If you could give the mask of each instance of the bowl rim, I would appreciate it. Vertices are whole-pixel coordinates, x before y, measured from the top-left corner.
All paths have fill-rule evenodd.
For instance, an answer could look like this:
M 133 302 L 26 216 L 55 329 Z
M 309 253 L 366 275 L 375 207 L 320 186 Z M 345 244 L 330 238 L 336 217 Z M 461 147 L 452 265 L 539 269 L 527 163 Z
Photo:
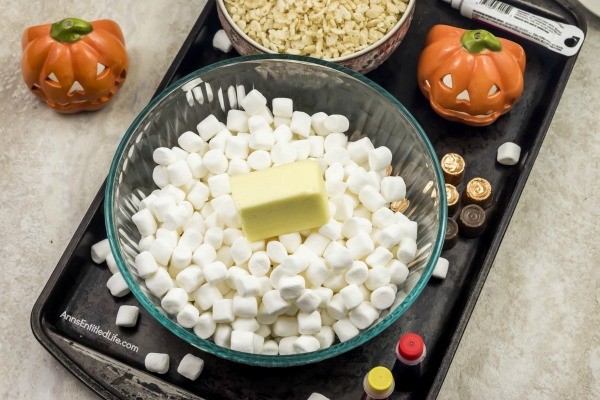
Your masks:
M 135 132 L 151 110 L 174 91 L 179 90 L 186 83 L 208 71 L 233 64 L 267 60 L 313 64 L 347 74 L 365 84 L 384 96 L 404 114 L 424 145 L 432 163 L 436 178 L 437 188 L 444 188 L 444 179 L 439 161 L 431 143 L 420 125 L 408 110 L 393 96 L 383 88 L 363 75 L 335 63 L 308 57 L 276 54 L 263 54 L 228 59 L 199 69 L 179 79 L 150 101 L 134 119 L 121 140 L 111 163 L 105 189 L 104 216 L 107 235 L 111 250 L 119 270 L 131 291 L 143 307 L 168 330 L 191 345 L 218 357 L 243 364 L 266 367 L 288 367 L 324 361 L 347 352 L 371 340 L 397 320 L 414 302 L 423 290 L 431 275 L 441 253 L 446 231 L 447 203 L 445 190 L 437 190 L 439 221 L 438 228 L 429 258 L 420 278 L 399 305 L 379 322 L 365 330 L 346 342 L 339 342 L 327 348 L 308 353 L 289 355 L 265 355 L 240 352 L 219 346 L 207 339 L 202 339 L 194 334 L 192 330 L 187 329 L 174 322 L 161 311 L 154 304 L 142 290 L 127 267 L 122 255 L 113 219 L 113 192 L 117 185 L 120 161 L 125 154 L 124 150 Z
M 323 61 L 335 62 L 345 62 L 359 57 L 378 47 L 392 37 L 409 18 L 412 14 L 417 0 L 409 0 L 407 7 L 402 16 L 396 23 L 389 32 L 387 32 L 384 36 L 374 43 L 363 49 L 345 56 L 325 60 Z M 224 4 L 224 0 L 217 0 L 217 6 L 233 29 L 245 40 L 250 44 L 261 51 L 268 54 L 279 54 L 283 55 L 286 53 L 278 53 L 262 45 L 247 35 L 232 19 Z M 313 58 L 314 57 L 302 56 L 303 57 Z

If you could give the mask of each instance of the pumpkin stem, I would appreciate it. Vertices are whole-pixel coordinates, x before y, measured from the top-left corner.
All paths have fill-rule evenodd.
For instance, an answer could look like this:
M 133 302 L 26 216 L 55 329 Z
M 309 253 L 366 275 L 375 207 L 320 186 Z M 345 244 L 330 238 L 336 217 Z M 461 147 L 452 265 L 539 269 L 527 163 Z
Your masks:
M 73 43 L 83 38 L 83 36 L 92 32 L 93 28 L 89 22 L 78 18 L 66 18 L 51 25 L 51 29 L 50 34 L 52 38 L 60 42 Z
M 462 45 L 465 49 L 471 53 L 479 53 L 487 49 L 493 51 L 499 51 L 502 49 L 502 45 L 496 36 L 491 33 L 487 31 L 482 29 L 476 30 L 467 30 L 461 38 Z

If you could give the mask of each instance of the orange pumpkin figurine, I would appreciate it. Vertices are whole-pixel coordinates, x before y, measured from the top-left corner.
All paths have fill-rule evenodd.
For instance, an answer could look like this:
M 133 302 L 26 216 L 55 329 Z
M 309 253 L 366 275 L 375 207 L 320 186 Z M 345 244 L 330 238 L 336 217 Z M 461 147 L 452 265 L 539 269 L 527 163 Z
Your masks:
M 126 79 L 128 61 L 123 34 L 117 23 L 110 20 L 101 20 L 89 22 L 76 18 L 67 18 L 55 23 L 31 27 L 25 30 L 22 40 L 23 55 L 22 60 L 22 71 L 25 82 L 33 93 L 38 96 L 50 106 L 60 112 L 67 113 L 100 109 L 108 103 Z
M 418 81 L 420 89 L 429 100 L 434 111 L 445 119 L 474 126 L 485 126 L 494 122 L 503 114 L 508 112 L 521 95 L 523 90 L 523 75 L 526 63 L 525 53 L 521 46 L 511 41 L 497 37 L 485 30 L 467 30 L 444 25 L 435 25 L 427 35 L 425 48 L 421 55 L 418 66 Z

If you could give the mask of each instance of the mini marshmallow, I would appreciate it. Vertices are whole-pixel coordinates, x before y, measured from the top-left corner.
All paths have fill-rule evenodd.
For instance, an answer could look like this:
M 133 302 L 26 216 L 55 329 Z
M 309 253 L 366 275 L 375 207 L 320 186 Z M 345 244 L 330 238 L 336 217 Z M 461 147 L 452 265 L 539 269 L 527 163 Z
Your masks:
M 200 122 L 197 126 L 197 130 L 200 136 L 203 140 L 208 142 L 213 137 L 222 129 L 219 120 L 215 116 L 211 114 Z
M 297 318 L 285 316 L 280 316 L 275 322 L 272 326 L 272 331 L 275 336 L 285 337 L 297 335 L 299 333 L 298 330 L 299 327 Z
M 227 172 L 228 162 L 226 157 L 221 150 L 214 149 L 210 150 L 204 155 L 203 160 L 205 166 L 211 173 L 216 174 L 221 174 Z
M 250 297 L 234 296 L 233 301 L 233 312 L 235 316 L 242 317 L 256 317 L 258 312 L 258 305 L 257 301 L 255 297 Z
M 291 130 L 287 124 L 282 124 L 278 126 L 277 126 L 273 134 L 275 141 L 275 143 L 288 143 L 292 141 L 293 134 Z
M 263 295 L 262 300 L 262 304 L 264 308 L 267 313 L 272 315 L 279 314 L 288 308 L 291 304 L 290 302 L 282 298 L 280 292 L 277 290 L 271 290 Z
M 383 229 L 377 234 L 376 239 L 379 244 L 388 249 L 390 249 L 399 243 L 402 237 L 402 227 L 398 224 L 391 224 Z
M 228 274 L 227 267 L 223 262 L 219 261 L 215 261 L 207 265 L 203 268 L 204 277 L 208 283 L 213 284 L 223 281 L 227 278 Z
M 386 266 L 390 272 L 390 281 L 392 284 L 399 285 L 405 282 L 408 277 L 409 271 L 406 265 L 395 259 L 392 259 Z
M 219 346 L 228 348 L 230 346 L 230 342 L 232 331 L 231 326 L 226 324 L 219 324 L 216 328 L 213 337 L 214 342 Z
M 314 336 L 308 335 L 302 335 L 294 341 L 293 346 L 294 352 L 297 354 L 312 352 L 320 349 L 320 344 L 318 340 Z
M 237 291 L 236 282 L 236 280 L 238 276 L 242 276 L 249 275 L 249 271 L 245 269 L 235 266 L 231 266 L 233 267 L 229 267 L 228 272 L 229 275 L 226 282 L 229 287 L 230 288 L 236 291 Z M 233 264 L 233 259 L 232 262 Z
M 357 195 L 359 194 L 362 189 L 369 185 L 369 178 L 368 173 L 361 167 L 357 167 L 359 168 L 354 168 L 354 170 L 350 172 L 348 177 L 346 181 L 349 191 Z
M 320 136 L 308 136 L 307 140 L 309 144 L 309 156 L 312 157 L 318 158 L 322 158 L 324 154 L 324 138 Z
M 241 110 L 232 109 L 229 110 L 227 115 L 226 126 L 228 130 L 235 132 L 249 132 L 248 122 L 249 116 L 246 112 Z
M 334 272 L 340 272 L 350 267 L 354 261 L 351 252 L 346 248 L 344 247 L 340 249 L 325 257 L 330 266 Z
M 180 135 L 178 139 L 178 143 L 181 148 L 189 153 L 195 153 L 203 147 L 204 142 L 200 136 L 193 132 L 187 131 Z
M 280 117 L 291 118 L 293 113 L 293 103 L 292 99 L 288 98 L 273 98 L 272 103 L 273 115 Z
M 323 326 L 330 326 L 338 320 L 334 318 L 333 318 L 326 309 L 322 309 L 324 310 L 320 310 L 322 323 Z
M 374 212 L 385 205 L 386 201 L 382 195 L 374 187 L 370 186 L 365 186 L 359 193 L 359 197 L 360 201 L 369 211 Z
M 342 223 L 341 223 L 335 219 L 330 219 L 326 224 L 320 227 L 318 232 L 323 236 L 333 241 L 340 239 L 342 236 Z
M 236 265 L 240 265 L 243 264 L 249 260 L 252 254 L 252 250 L 248 241 L 245 237 L 238 237 L 233 243 L 231 247 L 231 254 Z
M 316 334 L 314 335 L 317 340 L 319 341 L 320 347 L 322 349 L 330 347 L 333 343 L 335 339 L 335 335 L 333 329 L 329 326 L 323 326 L 320 331 Z
M 357 217 L 349 217 L 344 223 L 342 228 L 342 232 L 343 236 L 349 239 L 357 235 L 362 232 L 368 234 L 372 231 L 373 226 L 370 220 L 365 218 Z
M 261 354 L 266 355 L 278 355 L 279 353 L 279 345 L 276 341 L 272 340 L 268 340 L 264 342 L 263 347 Z
M 337 220 L 341 222 L 345 221 L 352 216 L 354 207 L 354 202 L 351 196 L 346 194 L 339 196 L 335 197 L 330 201 L 336 206 L 336 211 L 333 217 Z
M 173 315 L 177 315 L 184 305 L 188 304 L 188 294 L 183 288 L 174 287 L 169 289 L 161 301 L 161 306 L 168 314 Z
M 342 115 L 336 114 L 332 114 L 327 117 L 323 122 L 324 127 L 331 132 L 342 132 L 340 133 L 346 132 L 349 128 L 349 122 L 348 118 Z
M 326 152 L 327 152 L 337 147 L 342 148 L 346 148 L 348 141 L 347 136 L 342 133 L 332 133 L 325 138 L 324 143 L 324 148 Z
M 346 245 L 351 254 L 352 258 L 356 260 L 362 259 L 367 256 L 371 254 L 374 250 L 375 245 L 369 234 L 363 231 L 351 238 L 346 242 Z
M 279 291 L 282 298 L 286 300 L 290 300 L 298 298 L 303 292 L 305 288 L 305 281 L 303 277 L 299 275 L 293 276 L 285 276 L 280 279 L 279 284 Z
M 331 317 L 337 320 L 340 320 L 346 317 L 348 311 L 346 307 L 343 299 L 340 294 L 335 294 L 327 304 L 327 311 Z
M 108 268 L 112 275 L 118 272 L 119 270 L 115 260 L 112 254 L 109 254 L 106 258 L 106 263 Z
M 390 203 L 396 201 L 403 200 L 406 195 L 406 185 L 402 177 L 398 176 L 385 176 L 381 181 L 381 193 L 387 202 Z
M 214 210 L 219 216 L 225 220 L 231 219 L 237 215 L 235 204 L 232 196 L 228 194 L 224 194 L 217 197 L 217 196 L 213 194 L 214 198 L 210 201 L 210 203 Z M 214 178 L 221 175 L 216 175 L 211 178 Z M 226 181 L 229 182 L 229 179 Z
M 369 151 L 368 160 L 369 166 L 371 171 L 377 171 L 385 169 L 391 164 L 392 160 L 392 154 L 390 149 L 384 146 L 381 146 L 377 148 Z
M 332 299 L 333 295 L 333 291 L 329 288 L 323 287 L 318 287 L 320 288 L 312 289 L 312 292 L 318 296 L 319 297 L 319 301 L 318 308 L 326 308 L 328 303 Z
M 193 328 L 195 334 L 199 337 L 203 339 L 207 339 L 211 337 L 215 332 L 217 326 L 212 316 L 212 312 L 206 312 L 199 316 L 197 324 Z
M 160 147 L 155 149 L 153 153 L 153 161 L 157 164 L 164 166 L 166 166 L 174 162 L 178 159 L 175 154 L 171 149 L 164 147 Z
M 234 350 L 243 352 L 248 353 L 253 353 L 254 337 L 254 332 L 240 331 L 234 330 L 231 334 L 231 349 Z
M 249 115 L 255 115 L 263 110 L 267 103 L 266 99 L 258 90 L 254 89 L 247 93 L 243 99 L 239 101 L 239 103 Z
M 139 241 L 138 248 L 140 252 L 149 251 L 150 248 L 153 242 L 156 240 L 154 236 L 147 236 L 143 238 Z
M 191 265 L 177 274 L 176 279 L 177 285 L 188 293 L 192 293 L 205 281 L 201 266 L 195 265 Z
M 163 226 L 164 228 L 172 230 L 177 230 L 187 223 L 192 216 L 194 211 L 193 205 L 188 202 L 182 202 L 177 207 L 170 209 L 165 216 L 165 220 Z
M 299 111 L 294 111 L 292 114 L 290 128 L 292 132 L 298 134 L 299 136 L 306 137 L 310 136 L 311 122 L 311 116 L 303 112 Z
M 338 338 L 342 343 L 350 339 L 359 334 L 359 330 L 355 327 L 349 319 L 341 319 L 333 324 L 332 327 L 335 333 Z
M 372 215 L 372 222 L 374 227 L 378 229 L 383 229 L 394 223 L 399 221 L 399 219 L 394 212 L 389 209 L 390 208 L 384 207 L 386 208 L 381 208 L 375 211 Z
M 371 268 L 369 271 L 368 277 L 364 284 L 366 288 L 372 291 L 382 286 L 390 284 L 391 275 L 390 277 L 390 271 L 382 265 L 378 265 Z
M 343 241 L 332 241 L 327 247 L 324 252 L 324 257 L 327 257 L 334 252 L 345 248 L 344 243 Z
M 180 363 L 177 369 L 177 372 L 188 379 L 193 381 L 197 379 L 201 373 L 203 369 L 204 365 L 204 361 L 202 359 L 195 356 L 191 354 L 186 354 Z M 224 32 L 221 30 L 216 33 Z
M 349 312 L 349 318 L 350 322 L 359 329 L 365 329 L 369 327 L 380 315 L 380 311 L 374 307 L 370 302 L 364 301 L 359 305 L 355 308 Z
M 201 267 L 204 267 L 209 264 L 216 260 L 217 254 L 213 246 L 207 243 L 203 243 L 203 244 L 199 246 L 197 250 L 193 254 L 192 259 L 195 264 Z
M 213 38 L 212 43 L 213 47 L 225 53 L 229 53 L 232 49 L 232 44 L 225 31 L 221 29 L 216 32 Z
M 324 123 L 324 122 L 328 115 L 323 112 L 319 112 L 314 114 L 311 117 L 311 125 L 316 134 L 320 136 L 326 136 L 330 134 L 330 131 L 325 128 Z
M 177 246 L 172 253 L 170 265 L 175 268 L 181 269 L 186 267 L 191 264 L 192 256 L 192 251 L 188 247 L 182 246 Z
M 267 325 L 261 325 L 260 327 L 255 333 L 260 336 L 264 338 L 267 337 L 271 335 L 271 330 L 269 326 Z
M 280 142 L 274 144 L 272 148 L 271 153 L 272 163 L 281 165 L 296 162 L 297 154 L 296 146 L 291 143 L 284 143 Z
M 194 294 L 195 305 L 199 307 L 202 310 L 207 310 L 211 308 L 217 300 L 223 299 L 222 293 L 214 286 L 208 283 L 204 283 Z
M 350 284 L 339 291 L 339 293 L 347 309 L 350 310 L 356 307 L 363 302 L 364 298 L 362 292 L 356 284 Z
M 296 354 L 294 347 L 294 343 L 298 337 L 299 336 L 289 336 L 291 337 L 286 337 L 282 338 L 279 342 L 279 354 L 282 355 L 289 355 Z
M 265 295 L 264 294 L 270 290 L 274 289 L 273 288 L 270 283 L 270 280 L 268 276 L 263 276 L 258 278 L 260 286 L 259 296 L 261 297 Z
M 347 187 L 346 183 L 339 181 L 326 181 L 325 184 L 326 190 L 329 196 L 333 197 L 338 196 L 344 193 Z
M 248 268 L 251 274 L 255 276 L 260 277 L 267 275 L 270 269 L 270 260 L 266 251 L 259 251 L 254 253 L 253 253 L 249 260 L 248 264 Z
M 233 136 L 227 140 L 227 143 L 225 149 L 225 154 L 228 159 L 245 159 L 248 157 L 249 149 L 249 141 L 245 136 L 236 135 L 238 136 Z
M 252 252 L 266 251 L 266 244 L 265 240 L 258 240 L 260 241 L 250 242 L 249 244 L 251 248 Z
M 391 285 L 386 285 L 375 289 L 371 294 L 370 299 L 372 306 L 380 310 L 384 310 L 390 307 L 394 303 L 396 294 L 395 286 Z
M 310 151 L 310 144 L 308 140 L 297 140 L 292 143 L 295 145 L 296 149 L 297 156 L 297 160 L 304 160 L 308 158 Z
M 291 118 L 289 118 L 274 116 L 273 126 L 276 128 L 282 125 L 286 125 L 289 129 L 289 126 L 291 122 Z
M 234 309 L 233 304 L 233 299 L 224 299 L 226 298 L 215 301 L 212 307 L 212 318 L 215 323 L 230 323 L 234 321 L 235 317 Z
M 176 202 L 178 204 L 184 200 L 186 195 L 186 193 L 182 190 L 170 184 L 162 188 L 158 193 L 159 197 L 165 196 L 169 196 L 173 198 Z
M 249 147 L 254 150 L 261 150 L 268 151 L 274 148 L 274 136 L 271 132 L 259 131 L 251 134 L 249 141 Z M 253 158 L 252 163 L 256 162 Z
M 233 137 L 232 133 L 228 129 L 224 128 L 218 132 L 210 141 L 208 145 L 211 150 L 218 150 L 224 153 L 229 139 Z
M 319 256 L 322 256 L 325 249 L 331 240 L 328 238 L 318 233 L 311 233 L 306 239 L 303 245 L 306 246 L 313 252 Z
M 192 188 L 188 194 L 187 193 L 186 199 L 191 203 L 195 210 L 201 209 L 208 200 L 210 195 L 210 190 L 208 186 L 201 182 L 196 182 Z
M 415 241 L 411 238 L 405 238 L 401 240 L 396 253 L 397 258 L 401 263 L 407 264 L 414 260 L 417 250 L 417 245 Z
M 347 164 L 350 160 L 348 152 L 345 148 L 341 147 L 335 147 L 325 151 L 323 159 L 328 165 L 335 163 L 339 163 L 343 165 Z
M 255 333 L 253 339 L 253 353 L 256 354 L 261 354 L 265 340 L 264 337 Z
M 324 261 L 320 258 L 313 261 L 309 266 L 306 272 L 306 278 L 313 288 L 317 288 L 323 284 L 329 277 L 330 273 Z
M 138 229 L 141 235 L 144 236 L 152 235 L 156 232 L 157 224 L 151 211 L 147 208 L 139 211 L 132 216 L 132 220 Z
M 206 231 L 206 228 L 204 224 L 204 219 L 201 214 L 197 211 L 195 211 L 189 221 L 183 227 L 184 231 L 190 230 L 194 230 L 198 232 L 202 235 L 202 240 Z
M 340 182 L 344 180 L 344 168 L 342 164 L 338 163 L 333 163 L 326 169 L 325 174 L 325 180 L 328 181 L 340 181 Z
M 278 241 L 272 240 L 267 243 L 266 247 L 266 251 L 269 258 L 273 263 L 281 263 L 288 255 L 287 249 L 282 243 Z M 288 240 L 290 239 L 285 239 Z
M 227 172 L 230 176 L 234 176 L 244 174 L 250 172 L 250 167 L 247 162 L 247 161 L 240 159 L 234 159 L 230 161 Z
M 371 141 L 368 137 L 364 137 L 356 141 L 348 143 L 347 148 L 349 152 L 351 159 L 359 165 L 364 164 L 368 161 L 369 153 L 374 147 Z
M 277 319 L 279 315 L 279 313 L 275 313 L 271 314 L 267 312 L 264 305 L 264 300 L 263 303 L 259 306 L 258 313 L 256 318 L 259 323 L 263 325 L 267 324 L 271 324 L 274 323 Z
M 173 281 L 171 277 L 167 271 L 163 268 L 159 268 L 156 272 L 147 278 L 145 280 L 146 287 L 151 293 L 160 298 L 166 294 L 173 286 Z
M 168 371 L 169 367 L 169 355 L 161 353 L 148 353 L 146 356 L 144 361 L 145 367 L 148 371 L 153 372 L 160 374 L 164 374 Z
M 514 143 L 510 142 L 506 142 L 500 146 L 497 151 L 497 162 L 501 164 L 510 166 L 515 165 L 519 162 L 521 150 L 520 146 Z
M 133 327 L 136 325 L 139 314 L 139 308 L 135 306 L 125 305 L 121 305 L 119 308 L 116 319 L 116 325 L 123 327 Z
M 250 275 L 240 275 L 235 277 L 235 285 L 238 292 L 241 296 L 256 296 L 259 294 L 261 287 L 260 283 L 257 277 Z
M 150 247 L 149 251 L 153 257 L 159 264 L 164 265 L 168 265 L 173 249 L 165 240 L 161 239 L 156 239 Z
M 449 261 L 447 259 L 440 257 L 437 262 L 432 274 L 433 277 L 440 279 L 445 279 L 447 275 L 449 265 Z
M 295 303 L 301 312 L 309 314 L 316 311 L 321 301 L 321 297 L 317 293 L 310 289 L 306 289 L 298 298 Z
M 221 247 L 223 239 L 223 229 L 216 227 L 212 227 L 207 230 L 205 234 L 204 240 L 205 244 L 209 244 L 214 248 L 212 249 L 217 249 Z
M 264 150 L 258 150 L 253 152 L 248 156 L 247 163 L 250 168 L 254 170 L 261 170 L 269 168 L 272 164 L 271 157 L 270 153 Z
M 122 297 L 128 294 L 130 290 L 129 289 L 123 277 L 119 271 L 110 277 L 107 282 L 106 286 L 109 290 L 112 296 L 117 297 Z
M 251 318 L 237 317 L 232 323 L 231 325 L 234 331 L 239 331 L 254 332 L 260 328 L 260 325 L 255 318 Z
M 367 279 L 369 270 L 367 266 L 364 262 L 360 261 L 354 261 L 352 266 L 347 270 L 344 276 L 345 279 L 348 284 L 352 284 L 359 285 L 363 284 Z
M 108 239 L 105 239 L 91 246 L 91 257 L 93 261 L 97 264 L 99 264 L 105 261 L 107 256 L 111 254 L 110 245 Z
M 296 232 L 291 233 L 282 235 L 279 236 L 279 242 L 284 245 L 288 253 L 293 253 L 302 242 L 302 239 L 300 234 Z
M 199 247 L 203 240 L 203 235 L 199 231 L 189 228 L 191 229 L 186 229 L 180 238 L 178 242 L 178 246 L 184 247 L 188 249 L 193 252 Z

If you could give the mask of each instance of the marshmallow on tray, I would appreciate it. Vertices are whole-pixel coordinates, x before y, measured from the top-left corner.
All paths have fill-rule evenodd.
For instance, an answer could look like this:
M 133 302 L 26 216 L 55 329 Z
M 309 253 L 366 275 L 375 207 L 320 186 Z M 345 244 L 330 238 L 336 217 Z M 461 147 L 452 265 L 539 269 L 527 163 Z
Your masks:
M 119 306 L 119 309 L 116 318 L 116 325 L 123 327 L 133 327 L 136 325 L 139 314 L 139 308 L 135 306 L 125 305 Z
M 204 361 L 202 359 L 191 354 L 186 354 L 180 363 L 177 369 L 177 372 L 188 379 L 193 381 L 197 379 L 201 373 L 203 369 L 204 365 Z
M 497 162 L 501 164 L 510 166 L 515 165 L 519 162 L 521 150 L 520 146 L 514 143 L 510 142 L 506 142 L 500 146 L 497 151 Z
M 93 261 L 97 264 L 99 264 L 105 261 L 107 256 L 111 253 L 110 247 L 108 239 L 105 239 L 95 244 L 91 248 L 91 257 Z M 146 235 L 141 235 L 144 236 Z
M 216 48 L 220 50 L 225 53 L 229 53 L 232 49 L 232 44 L 224 30 L 223 31 L 222 29 L 217 31 L 213 38 L 212 45 Z
M 128 294 L 130 290 L 120 272 L 117 272 L 111 276 L 108 280 L 106 285 L 110 292 L 112 296 L 117 297 L 122 297 Z
M 145 358 L 145 367 L 148 371 L 157 373 L 161 374 L 165 374 L 169 369 L 169 355 L 161 353 L 148 353 Z

